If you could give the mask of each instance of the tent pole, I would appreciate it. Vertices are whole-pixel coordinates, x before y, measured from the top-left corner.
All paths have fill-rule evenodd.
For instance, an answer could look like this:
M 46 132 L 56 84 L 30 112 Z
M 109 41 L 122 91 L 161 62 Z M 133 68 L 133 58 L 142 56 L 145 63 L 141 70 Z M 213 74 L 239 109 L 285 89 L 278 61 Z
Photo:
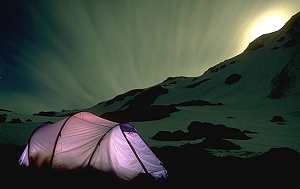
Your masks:
M 53 149 L 50 161 L 50 167 L 52 167 L 54 156 L 56 148 L 58 141 L 59 138 L 64 127 L 71 117 L 73 117 L 73 115 L 72 115 L 68 117 L 63 124 L 60 129 L 57 135 Z
M 134 154 L 142 167 L 146 174 L 149 174 L 148 170 L 146 168 L 139 157 L 134 148 L 126 136 L 123 130 L 120 128 L 121 131 L 126 140 Z
M 41 125 L 34 129 L 29 138 L 28 141 L 27 155 L 28 159 L 28 165 L 29 167 L 31 163 L 30 162 L 30 146 L 31 140 L 33 136 L 37 131 L 38 130 L 44 126 L 49 124 L 41 124 Z
M 103 135 L 101 137 L 97 143 L 90 157 L 88 162 L 88 166 L 90 166 L 91 161 L 98 147 L 102 141 L 103 139 L 107 134 L 108 133 L 114 128 L 120 124 L 118 124 L 112 127 Z

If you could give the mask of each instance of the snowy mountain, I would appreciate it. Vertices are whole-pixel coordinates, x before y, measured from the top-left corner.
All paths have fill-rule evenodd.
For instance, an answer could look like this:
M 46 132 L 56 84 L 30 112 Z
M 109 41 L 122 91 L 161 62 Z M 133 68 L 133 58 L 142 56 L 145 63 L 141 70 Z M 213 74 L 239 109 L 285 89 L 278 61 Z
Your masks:
M 273 147 L 288 147 L 300 151 L 300 129 L 299 125 L 300 117 L 300 12 L 291 18 L 282 29 L 273 33 L 262 35 L 250 44 L 244 52 L 209 69 L 202 75 L 198 77 L 171 77 L 156 85 L 145 89 L 135 89 L 89 108 L 87 110 L 112 120 L 122 122 L 130 121 L 134 123 L 148 139 L 149 143 L 156 145 L 176 145 L 189 142 L 201 141 L 201 137 L 190 139 L 177 137 L 178 140 L 168 140 L 169 137 L 152 139 L 160 131 L 164 131 L 174 137 L 171 132 L 184 133 L 194 120 L 203 123 L 224 125 L 228 128 L 235 128 L 241 131 L 249 131 L 247 140 L 229 139 L 225 141 L 240 145 L 240 150 L 233 152 L 241 154 L 247 151 L 254 152 L 261 152 Z

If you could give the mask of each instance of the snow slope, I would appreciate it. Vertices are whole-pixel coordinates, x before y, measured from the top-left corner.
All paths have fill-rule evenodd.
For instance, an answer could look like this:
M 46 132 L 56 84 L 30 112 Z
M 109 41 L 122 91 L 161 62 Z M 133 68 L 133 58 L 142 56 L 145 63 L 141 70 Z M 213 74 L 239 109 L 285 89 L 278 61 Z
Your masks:
M 150 144 L 157 145 L 181 144 L 187 141 L 157 141 L 150 139 L 154 134 L 162 130 L 174 131 L 179 129 L 186 130 L 188 124 L 193 121 L 198 121 L 223 124 L 229 127 L 258 132 L 251 135 L 252 139 L 248 140 L 233 140 L 242 147 L 242 151 L 262 152 L 272 147 L 289 147 L 300 151 L 300 129 L 299 125 L 300 115 L 300 12 L 291 18 L 281 30 L 272 33 L 263 35 L 252 42 L 244 52 L 209 69 L 202 75 L 198 77 L 176 77 L 170 78 L 155 86 L 145 89 L 135 90 L 118 96 L 108 101 L 97 104 L 87 110 L 117 121 L 131 121 L 139 128 Z M 153 120 L 148 115 L 143 115 L 137 111 L 147 111 L 151 109 L 150 113 L 160 112 L 151 110 L 155 105 L 157 109 L 167 106 L 173 106 L 179 111 L 170 111 L 161 118 Z M 280 115 L 287 121 L 283 123 L 275 123 L 270 121 L 274 115 Z M 218 105 L 199 105 L 199 101 L 203 101 Z M 144 116 L 144 121 L 132 118 Z M 135 113 L 132 108 L 138 109 Z

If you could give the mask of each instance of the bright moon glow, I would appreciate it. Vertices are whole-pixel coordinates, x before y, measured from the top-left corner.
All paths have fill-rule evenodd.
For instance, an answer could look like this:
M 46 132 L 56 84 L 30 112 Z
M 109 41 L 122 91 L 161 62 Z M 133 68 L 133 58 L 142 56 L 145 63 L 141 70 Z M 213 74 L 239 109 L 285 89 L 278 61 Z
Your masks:
M 270 33 L 278 30 L 282 28 L 284 25 L 290 18 L 293 14 L 292 12 L 287 9 L 276 9 L 278 10 L 274 10 L 268 11 L 257 17 L 249 24 L 245 31 L 245 35 L 244 39 L 242 43 L 242 49 L 245 49 L 248 45 L 250 43 L 260 36 L 264 34 Z
M 263 18 L 264 19 L 258 21 L 253 29 L 250 33 L 250 35 L 249 37 L 251 41 L 264 34 L 273 32 L 278 30 L 283 27 L 286 21 L 283 16 L 273 15 L 271 16 L 267 16 Z

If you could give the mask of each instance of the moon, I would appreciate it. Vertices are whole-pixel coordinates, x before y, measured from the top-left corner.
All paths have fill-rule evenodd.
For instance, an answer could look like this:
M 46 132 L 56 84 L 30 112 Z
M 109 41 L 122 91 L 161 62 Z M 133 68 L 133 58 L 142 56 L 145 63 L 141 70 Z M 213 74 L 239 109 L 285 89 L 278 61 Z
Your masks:
M 244 38 L 243 42 L 242 43 L 242 49 L 245 49 L 248 45 L 250 43 L 253 41 L 257 38 L 264 34 L 271 33 L 281 29 L 290 18 L 293 14 L 292 11 L 285 9 L 279 9 L 275 10 L 270 10 L 258 15 L 251 20 L 245 29 Z
M 253 40 L 260 36 L 264 34 L 270 33 L 278 30 L 283 27 L 286 21 L 286 20 L 283 15 L 268 15 L 259 20 L 257 22 L 253 28 L 249 35 L 250 40 Z

